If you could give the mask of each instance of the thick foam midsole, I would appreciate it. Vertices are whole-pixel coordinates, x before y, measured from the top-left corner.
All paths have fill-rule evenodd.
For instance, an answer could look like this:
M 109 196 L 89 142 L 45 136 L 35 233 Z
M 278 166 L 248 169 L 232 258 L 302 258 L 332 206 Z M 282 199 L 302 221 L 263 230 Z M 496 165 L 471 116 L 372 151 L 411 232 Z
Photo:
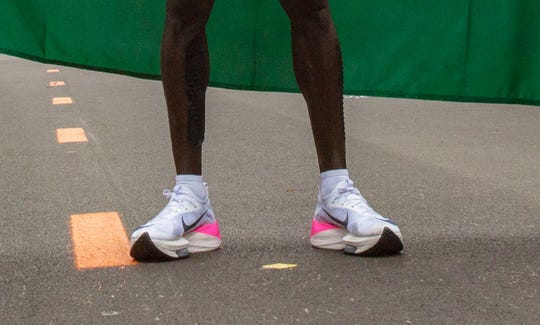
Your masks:
M 221 239 L 215 236 L 210 235 L 195 231 L 184 235 L 184 238 L 189 241 L 189 253 L 196 253 L 210 251 L 214 250 L 220 247 L 221 243 Z
M 317 232 L 309 238 L 312 245 L 319 248 L 335 250 L 341 250 L 345 248 L 345 246 L 351 246 L 356 248 L 356 253 L 360 253 L 366 251 L 374 246 L 380 239 L 382 234 L 370 236 L 361 236 L 353 235 L 343 228 L 334 228 Z M 397 232 L 396 234 L 401 240 L 401 233 Z
M 340 250 L 344 249 L 345 245 L 343 238 L 347 233 L 346 229 L 340 228 L 335 228 L 327 230 L 318 232 L 310 237 L 310 241 L 312 245 L 319 248 L 335 250 Z
M 172 241 L 152 240 L 152 242 L 155 246 L 157 248 L 162 252 L 165 254 L 170 256 L 176 258 L 181 255 L 178 252 L 182 250 L 186 249 L 189 247 L 189 243 L 186 239 L 182 238 L 179 239 L 174 241 Z

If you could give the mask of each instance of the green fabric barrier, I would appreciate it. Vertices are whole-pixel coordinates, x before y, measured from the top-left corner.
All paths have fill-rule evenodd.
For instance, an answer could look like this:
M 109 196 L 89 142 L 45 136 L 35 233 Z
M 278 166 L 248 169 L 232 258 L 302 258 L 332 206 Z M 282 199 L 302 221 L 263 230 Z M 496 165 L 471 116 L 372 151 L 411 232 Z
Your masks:
M 540 0 L 456 0 L 450 1 L 408 0 L 358 1 L 331 1 L 333 14 L 343 47 L 345 93 L 350 94 L 469 101 L 515 103 L 540 105 Z M 96 0 L 85 2 L 65 0 L 1 0 L 0 5 L 0 51 L 28 58 L 150 78 L 159 78 L 159 50 L 163 25 L 165 1 L 137 0 Z M 211 85 L 230 88 L 281 91 L 297 91 L 292 68 L 289 23 L 277 0 L 217 0 L 208 27 L 211 62 Z

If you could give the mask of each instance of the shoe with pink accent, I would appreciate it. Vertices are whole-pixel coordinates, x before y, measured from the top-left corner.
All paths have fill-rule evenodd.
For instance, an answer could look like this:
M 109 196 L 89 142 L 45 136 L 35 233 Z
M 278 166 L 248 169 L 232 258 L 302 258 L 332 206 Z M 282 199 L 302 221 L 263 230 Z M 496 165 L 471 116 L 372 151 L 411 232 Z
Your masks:
M 147 223 L 137 228 L 132 234 L 130 238 L 131 247 L 130 254 L 134 259 L 141 261 L 151 260 L 158 261 L 173 260 L 188 257 L 190 253 L 195 253 L 211 251 L 219 248 L 221 244 L 221 237 L 218 224 L 213 211 L 207 193 L 204 199 L 198 198 L 187 186 L 177 185 L 173 191 L 165 190 L 163 194 L 171 200 L 158 215 Z
M 389 255 L 398 253 L 403 250 L 403 242 L 400 230 L 395 222 L 378 214 L 370 207 L 365 199 L 353 185 L 352 181 L 348 179 L 337 184 L 336 188 L 326 197 L 322 198 L 320 194 L 312 223 L 310 242 L 315 247 L 334 250 L 342 250 L 347 254 L 367 256 Z

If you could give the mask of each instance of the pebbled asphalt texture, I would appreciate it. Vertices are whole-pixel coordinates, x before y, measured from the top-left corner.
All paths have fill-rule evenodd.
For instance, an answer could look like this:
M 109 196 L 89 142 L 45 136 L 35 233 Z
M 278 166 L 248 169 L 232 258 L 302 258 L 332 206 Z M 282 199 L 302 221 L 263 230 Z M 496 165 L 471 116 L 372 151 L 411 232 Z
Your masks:
M 161 190 L 173 187 L 174 171 L 164 99 L 160 82 L 41 63 L 0 55 L 0 195 L 3 204 L 0 213 L 0 324 L 166 323 L 183 324 L 410 324 L 438 323 L 537 324 L 540 317 L 540 107 L 530 106 L 346 97 L 345 108 L 349 172 L 356 185 L 374 208 L 399 222 L 406 246 L 402 255 L 379 258 L 364 258 L 311 248 L 308 241 L 311 218 L 315 205 L 318 180 L 317 162 L 305 104 L 300 94 L 250 92 L 210 88 L 207 93 L 207 127 L 204 151 L 204 173 L 221 227 L 223 249 L 168 263 L 145 263 L 132 266 L 78 270 L 75 266 L 68 217 L 76 213 L 118 211 L 128 232 L 155 215 L 166 203 Z M 54 130 L 66 127 L 84 127 L 88 143 L 57 144 Z M 263 264 L 292 263 L 298 267 L 281 270 L 262 269 Z M 51 105 L 54 96 L 71 96 L 73 105 Z M 67 82 L 65 87 L 47 87 L 55 78 Z M 61 70 L 54 76 L 45 72 L 54 66 Z

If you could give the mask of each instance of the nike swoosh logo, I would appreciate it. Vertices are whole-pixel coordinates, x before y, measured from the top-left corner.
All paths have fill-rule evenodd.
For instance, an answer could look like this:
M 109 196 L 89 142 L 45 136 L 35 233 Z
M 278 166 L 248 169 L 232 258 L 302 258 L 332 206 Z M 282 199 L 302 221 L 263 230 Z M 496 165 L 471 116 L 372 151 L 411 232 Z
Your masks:
M 208 210 L 205 210 L 201 215 L 196 221 L 189 225 L 186 224 L 182 218 L 183 229 L 184 227 L 184 232 L 186 233 L 193 229 L 200 221 L 205 215 Z
M 348 218 L 349 220 L 348 213 L 347 211 L 347 215 L 344 221 L 341 221 L 335 218 L 327 211 L 323 208 L 322 209 L 332 220 L 346 228 L 347 228 L 348 224 Z
M 386 219 L 376 218 L 378 220 L 386 222 L 397 226 L 397 223 L 394 221 L 390 219 Z

